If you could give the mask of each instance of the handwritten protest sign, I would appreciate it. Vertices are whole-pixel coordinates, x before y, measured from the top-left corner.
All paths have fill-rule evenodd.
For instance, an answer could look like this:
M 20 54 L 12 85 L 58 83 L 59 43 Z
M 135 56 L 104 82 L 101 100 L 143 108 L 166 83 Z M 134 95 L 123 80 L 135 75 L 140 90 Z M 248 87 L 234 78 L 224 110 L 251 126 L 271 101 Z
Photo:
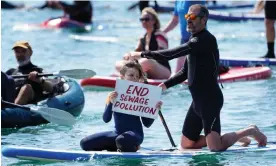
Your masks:
M 156 109 L 156 104 L 160 101 L 161 95 L 161 91 L 162 91 L 161 87 L 135 82 L 124 80 L 117 79 L 116 82 L 115 90 L 118 94 L 118 96 L 115 101 L 113 105 L 113 111 L 122 113 L 127 114 L 144 117 L 155 119 L 158 117 L 158 109 Z

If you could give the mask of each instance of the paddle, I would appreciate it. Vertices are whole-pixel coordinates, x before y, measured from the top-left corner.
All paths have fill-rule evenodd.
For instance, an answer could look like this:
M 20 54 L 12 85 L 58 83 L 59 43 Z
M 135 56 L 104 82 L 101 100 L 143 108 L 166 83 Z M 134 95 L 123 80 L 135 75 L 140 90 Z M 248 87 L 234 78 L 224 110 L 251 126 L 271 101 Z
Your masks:
M 175 147 L 176 147 L 175 143 L 174 142 L 170 132 L 167 125 L 165 120 L 162 114 L 161 110 L 159 110 L 159 115 L 162 122 L 165 128 L 166 132 L 168 136 L 172 146 Z
M 43 118 L 52 123 L 58 124 L 61 125 L 71 125 L 75 124 L 76 121 L 74 116 L 67 112 L 59 109 L 46 107 L 36 106 L 24 106 L 12 103 L 2 100 L 1 99 L 1 103 L 17 108 L 19 108 L 36 113 L 40 114 Z
M 139 5 L 139 1 L 135 3 L 128 7 L 128 10 L 132 10 L 138 6 Z
M 61 70 L 57 72 L 53 73 L 45 74 L 38 74 L 38 77 L 47 76 L 66 76 L 71 78 L 80 79 L 91 77 L 92 77 L 97 74 L 93 71 L 88 69 L 72 69 L 68 70 Z M 12 75 L 12 76 L 14 79 L 21 78 L 28 78 L 28 75 Z

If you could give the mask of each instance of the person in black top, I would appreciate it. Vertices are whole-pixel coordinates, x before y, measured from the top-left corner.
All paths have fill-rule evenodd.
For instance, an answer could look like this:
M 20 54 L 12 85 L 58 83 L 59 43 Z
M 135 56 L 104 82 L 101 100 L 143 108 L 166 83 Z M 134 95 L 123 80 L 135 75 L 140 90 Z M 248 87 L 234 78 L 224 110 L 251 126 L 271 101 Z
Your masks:
M 257 141 L 260 146 L 265 146 L 267 142 L 266 136 L 254 125 L 252 125 L 244 129 L 235 132 L 227 133 L 221 136 L 220 111 L 223 105 L 223 95 L 218 83 L 217 76 L 218 78 L 219 52 L 216 39 L 206 28 L 209 13 L 207 7 L 197 4 L 191 6 L 185 17 L 187 21 L 187 31 L 193 34 L 188 42 L 176 48 L 172 49 L 156 51 L 132 52 L 125 55 L 125 59 L 133 59 L 141 57 L 146 57 L 164 59 L 170 60 L 176 58 L 187 55 L 187 60 L 181 70 L 165 82 L 159 85 L 164 90 L 182 82 L 188 78 L 188 84 L 193 100 L 186 116 L 182 130 L 181 147 L 184 148 L 201 148 L 207 145 L 211 151 L 223 151 L 238 141 L 249 144 L 250 140 L 247 136 L 253 137 Z M 203 128 L 205 136 L 200 135 Z
M 24 41 L 17 41 L 13 47 L 14 53 L 16 57 L 19 67 L 16 69 L 12 68 L 7 71 L 6 74 L 10 75 L 23 74 L 27 74 L 29 75 L 27 80 L 15 80 L 15 84 L 18 88 L 17 89 L 17 96 L 15 99 L 14 103 L 16 104 L 20 104 L 22 105 L 39 101 L 43 95 L 42 91 L 51 92 L 53 91 L 53 86 L 51 82 L 47 81 L 42 77 L 37 77 L 37 73 L 42 73 L 43 69 L 37 66 L 32 64 L 30 59 L 32 55 L 33 52 L 31 47 L 28 42 Z
M 71 5 L 64 3 L 58 3 L 59 8 L 60 8 L 64 11 L 65 15 L 69 15 L 69 18 L 72 20 L 87 24 L 92 23 L 92 16 L 93 12 L 92 5 L 90 1 L 74 1 L 74 3 L 75 4 Z

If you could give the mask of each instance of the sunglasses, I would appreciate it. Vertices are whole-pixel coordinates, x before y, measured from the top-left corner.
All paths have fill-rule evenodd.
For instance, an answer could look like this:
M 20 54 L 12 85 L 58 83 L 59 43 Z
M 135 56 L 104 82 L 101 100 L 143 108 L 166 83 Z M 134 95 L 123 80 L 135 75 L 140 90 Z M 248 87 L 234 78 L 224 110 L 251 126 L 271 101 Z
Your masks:
M 142 22 L 145 21 L 146 22 L 150 21 L 150 18 L 142 18 L 138 19 Z
M 198 17 L 204 17 L 202 15 L 188 14 L 187 15 L 186 13 L 185 18 L 187 21 L 190 17 L 191 20 L 194 20 Z

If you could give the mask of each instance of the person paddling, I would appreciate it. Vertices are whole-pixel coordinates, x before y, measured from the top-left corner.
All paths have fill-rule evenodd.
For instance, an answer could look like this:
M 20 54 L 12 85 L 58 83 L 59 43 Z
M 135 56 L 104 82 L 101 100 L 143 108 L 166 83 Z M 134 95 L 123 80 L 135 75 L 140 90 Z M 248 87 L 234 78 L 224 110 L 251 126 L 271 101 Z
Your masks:
M 166 50 L 156 51 L 132 52 L 125 55 L 126 60 L 143 57 L 144 58 L 156 58 L 169 60 L 183 56 L 187 56 L 187 59 L 182 69 L 168 80 L 159 85 L 164 90 L 182 82 L 188 78 L 188 86 L 193 100 L 188 111 L 182 128 L 181 147 L 185 149 L 188 148 L 201 148 L 208 145 L 208 148 L 212 151 L 224 151 L 238 141 L 244 142 L 245 144 L 249 143 L 247 136 L 254 138 L 258 142 L 259 146 L 265 146 L 267 142 L 267 137 L 254 125 L 250 125 L 250 126 L 235 132 L 227 133 L 221 136 L 221 131 L 220 112 L 223 105 L 223 95 L 218 83 L 218 78 L 219 52 L 216 39 L 206 28 L 206 26 L 209 14 L 208 9 L 202 5 L 197 4 L 191 6 L 185 16 L 187 23 L 187 31 L 193 34 L 188 42 L 176 48 Z M 204 130 L 204 136 L 200 134 L 203 128 Z
M 15 99 L 14 103 L 22 105 L 31 103 L 35 103 L 43 98 L 43 91 L 45 91 L 51 93 L 53 90 L 53 84 L 49 81 L 46 80 L 42 77 L 37 77 L 38 73 L 42 73 L 43 69 L 35 65 L 31 62 L 31 57 L 33 53 L 32 47 L 30 45 L 27 41 L 19 41 L 14 44 L 13 48 L 16 59 L 19 65 L 17 69 L 12 68 L 7 71 L 6 74 L 10 75 L 23 74 L 27 74 L 29 75 L 27 80 L 19 81 L 15 80 L 15 84 L 17 85 L 17 89 L 16 92 L 17 96 Z
M 112 109 L 113 103 L 118 94 L 117 92 L 113 91 L 108 96 L 106 103 L 106 107 L 103 116 L 103 121 L 107 123 L 111 120 L 113 114 L 115 125 L 115 131 L 109 131 L 97 133 L 86 137 L 81 140 L 80 145 L 83 150 L 88 151 L 99 151 L 104 150 L 113 151 L 132 152 L 136 152 L 143 141 L 144 137 L 143 129 L 142 124 L 148 128 L 154 123 L 154 119 L 125 114 L 117 112 L 113 112 Z M 141 67 L 139 63 L 132 61 L 125 64 L 121 70 L 120 75 L 121 79 L 125 79 L 126 80 L 135 82 L 144 81 L 144 75 Z M 156 108 L 160 108 L 163 102 L 157 102 Z

